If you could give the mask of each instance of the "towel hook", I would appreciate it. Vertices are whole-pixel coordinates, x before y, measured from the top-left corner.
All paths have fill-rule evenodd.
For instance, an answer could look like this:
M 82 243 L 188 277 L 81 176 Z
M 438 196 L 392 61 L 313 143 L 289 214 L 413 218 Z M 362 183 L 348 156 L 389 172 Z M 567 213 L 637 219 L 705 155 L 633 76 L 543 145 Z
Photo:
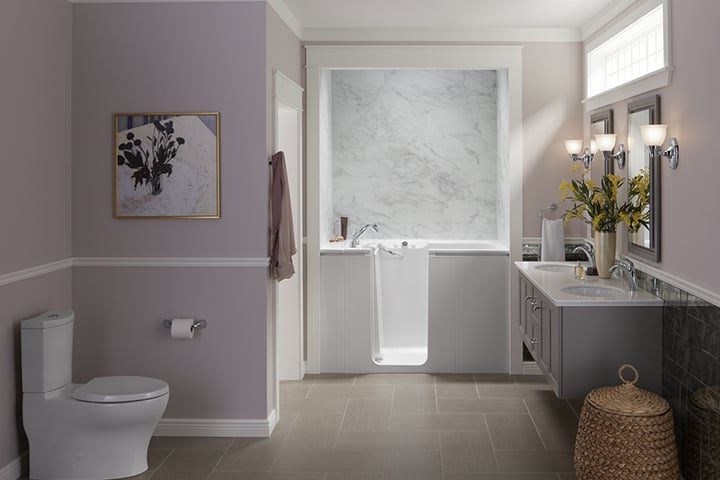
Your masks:
M 539 217 L 543 217 L 545 212 L 550 211 L 555 211 L 558 209 L 558 205 L 555 203 L 553 203 L 547 207 L 544 208 L 539 211 Z

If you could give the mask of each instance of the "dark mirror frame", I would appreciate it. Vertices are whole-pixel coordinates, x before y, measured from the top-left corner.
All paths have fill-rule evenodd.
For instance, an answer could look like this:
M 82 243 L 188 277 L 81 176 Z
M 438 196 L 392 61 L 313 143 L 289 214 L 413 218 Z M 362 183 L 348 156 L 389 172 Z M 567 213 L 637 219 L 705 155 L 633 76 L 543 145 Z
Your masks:
M 591 139 L 592 141 L 594 138 L 592 128 L 594 124 L 602 122 L 604 123 L 604 134 L 614 134 L 614 118 L 612 109 L 604 109 L 591 113 L 590 117 Z M 604 159 L 604 174 L 606 175 L 614 172 L 614 163 L 611 157 L 610 159 Z M 599 152 L 600 155 L 603 155 Z
M 632 242 L 632 239 L 628 233 L 628 252 L 637 256 L 656 263 L 660 262 L 660 240 L 661 212 L 660 195 L 661 177 L 660 158 L 655 157 L 649 162 L 650 168 L 650 226 L 649 230 L 650 238 L 650 249 Z M 630 115 L 644 110 L 648 110 L 650 114 L 651 124 L 661 124 L 660 95 L 653 95 L 631 102 L 628 106 L 628 132 L 630 125 Z M 630 169 L 628 165 L 626 177 L 629 174 Z

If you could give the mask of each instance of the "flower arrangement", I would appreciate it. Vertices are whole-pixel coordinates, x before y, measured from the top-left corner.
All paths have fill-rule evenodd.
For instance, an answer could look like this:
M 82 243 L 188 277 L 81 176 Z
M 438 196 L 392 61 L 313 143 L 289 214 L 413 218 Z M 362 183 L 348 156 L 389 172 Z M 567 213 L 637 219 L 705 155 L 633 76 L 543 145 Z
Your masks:
M 623 204 L 618 204 L 617 196 L 619 188 L 625 184 L 626 180 L 614 174 L 608 174 L 602 177 L 598 186 L 592 179 L 574 179 L 570 181 L 563 181 L 560 186 L 563 201 L 568 200 L 573 201 L 573 207 L 566 211 L 566 221 L 575 218 L 579 219 L 592 226 L 593 230 L 597 232 L 615 232 L 618 224 L 625 223 L 630 233 L 635 233 L 642 227 L 649 227 L 650 214 L 649 209 L 649 197 L 650 181 L 648 169 L 643 169 L 640 173 L 627 181 L 627 200 Z
M 162 185 L 161 180 L 163 175 L 172 176 L 173 166 L 171 162 L 177 155 L 179 150 L 185 143 L 185 139 L 181 137 L 174 138 L 175 131 L 173 120 L 163 121 L 157 120 L 153 122 L 154 126 L 153 137 L 145 137 L 150 145 L 143 148 L 145 141 L 135 137 L 133 132 L 128 132 L 126 137 L 129 142 L 118 144 L 117 164 L 120 166 L 124 165 L 135 171 L 132 175 L 135 190 L 140 185 L 150 185 L 152 189 L 152 195 L 157 196 L 162 192 Z

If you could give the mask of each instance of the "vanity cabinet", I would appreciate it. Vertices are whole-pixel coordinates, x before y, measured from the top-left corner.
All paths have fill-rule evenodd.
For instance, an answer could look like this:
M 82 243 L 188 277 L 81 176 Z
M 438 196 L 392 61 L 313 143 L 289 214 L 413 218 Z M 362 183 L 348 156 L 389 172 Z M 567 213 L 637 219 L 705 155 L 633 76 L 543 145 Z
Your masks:
M 628 363 L 636 367 L 640 374 L 639 386 L 657 393 L 661 393 L 662 355 L 662 306 L 585 306 L 579 305 L 559 306 L 521 272 L 519 276 L 519 327 L 524 342 L 540 369 L 559 398 L 582 399 L 594 388 L 618 385 L 617 369 L 621 364 Z

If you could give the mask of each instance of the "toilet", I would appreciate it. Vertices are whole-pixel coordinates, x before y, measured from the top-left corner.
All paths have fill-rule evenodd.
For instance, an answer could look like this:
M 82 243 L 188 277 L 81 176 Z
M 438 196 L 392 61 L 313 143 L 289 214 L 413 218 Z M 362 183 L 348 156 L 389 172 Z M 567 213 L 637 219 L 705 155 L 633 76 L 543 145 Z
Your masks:
M 29 442 L 30 478 L 34 480 L 98 480 L 122 478 L 137 475 L 147 470 L 147 456 L 149 441 L 166 407 L 169 395 L 168 383 L 157 379 L 130 376 L 98 377 L 85 384 L 71 383 L 74 313 L 70 310 L 47 313 L 21 322 L 23 409 L 23 423 Z

